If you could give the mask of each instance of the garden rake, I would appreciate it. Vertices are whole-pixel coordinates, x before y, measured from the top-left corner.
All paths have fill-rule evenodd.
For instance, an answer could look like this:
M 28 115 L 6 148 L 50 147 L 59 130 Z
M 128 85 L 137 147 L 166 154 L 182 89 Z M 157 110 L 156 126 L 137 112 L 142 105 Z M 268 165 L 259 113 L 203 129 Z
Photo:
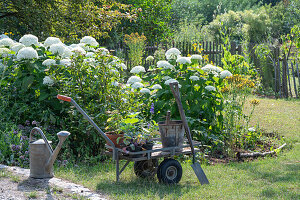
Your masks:
M 183 106 L 180 98 L 180 94 L 178 84 L 179 83 L 175 82 L 169 84 L 172 92 L 175 98 L 176 102 L 177 103 L 181 119 L 183 123 L 185 129 L 186 135 L 188 139 L 191 149 L 193 156 L 193 163 L 191 166 L 193 169 L 201 185 L 205 184 L 209 184 L 209 182 L 200 164 L 195 161 L 195 150 L 193 144 L 191 135 L 190 131 L 186 118 L 183 108 Z

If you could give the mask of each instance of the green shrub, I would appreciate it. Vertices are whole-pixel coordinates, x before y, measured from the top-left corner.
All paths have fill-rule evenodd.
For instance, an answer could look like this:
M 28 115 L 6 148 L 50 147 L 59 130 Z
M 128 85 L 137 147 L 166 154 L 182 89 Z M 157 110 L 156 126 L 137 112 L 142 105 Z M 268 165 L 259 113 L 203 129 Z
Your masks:
M 262 7 L 256 10 L 248 10 L 233 12 L 235 11 L 229 11 L 226 13 L 217 16 L 209 25 L 205 26 L 205 29 L 207 29 L 214 35 L 216 40 L 219 40 L 222 36 L 220 30 L 224 30 L 226 26 L 226 35 L 230 35 L 230 40 L 241 41 L 245 39 L 250 42 L 258 42 L 267 36 L 268 31 L 270 30 L 270 26 L 271 22 L 268 14 L 265 7 Z
M 109 113 L 117 109 L 120 115 L 125 115 L 134 109 L 135 104 L 128 99 L 134 99 L 120 85 L 123 81 L 123 76 L 121 75 L 126 68 L 117 57 L 111 56 L 106 49 L 102 48 L 96 49 L 93 45 L 98 45 L 93 38 L 82 39 L 81 44 L 74 44 L 68 47 L 61 44 L 53 44 L 49 47 L 42 46 L 24 47 L 18 52 L 13 52 L 8 56 L 2 58 L 3 67 L 0 81 L 1 89 L 1 108 L 0 113 L 4 122 L 11 121 L 17 124 L 23 124 L 27 121 L 38 121 L 46 128 L 52 125 L 57 125 L 56 130 L 63 129 L 70 131 L 72 133 L 64 146 L 70 149 L 65 156 L 70 157 L 74 155 L 86 157 L 100 154 L 104 146 L 104 142 L 100 135 L 88 123 L 77 110 L 68 103 L 61 103 L 56 97 L 57 94 L 68 95 L 77 101 L 103 130 L 107 125 L 106 121 L 109 117 Z M 46 133 L 50 139 L 57 138 Z M 29 41 L 33 41 L 34 36 L 29 36 Z M 21 55 L 29 58 L 27 59 L 20 59 Z

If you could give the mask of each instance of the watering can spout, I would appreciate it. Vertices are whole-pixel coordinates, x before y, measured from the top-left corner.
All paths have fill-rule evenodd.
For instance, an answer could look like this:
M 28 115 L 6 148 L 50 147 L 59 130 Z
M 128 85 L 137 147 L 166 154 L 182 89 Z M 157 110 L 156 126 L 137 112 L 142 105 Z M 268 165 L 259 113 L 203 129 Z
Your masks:
M 46 165 L 46 171 L 49 172 L 50 172 L 53 167 L 54 162 L 56 159 L 59 152 L 61 148 L 63 143 L 70 134 L 68 131 L 59 131 L 61 132 L 57 133 L 58 139 L 59 137 L 59 142 L 57 146 L 51 155 Z

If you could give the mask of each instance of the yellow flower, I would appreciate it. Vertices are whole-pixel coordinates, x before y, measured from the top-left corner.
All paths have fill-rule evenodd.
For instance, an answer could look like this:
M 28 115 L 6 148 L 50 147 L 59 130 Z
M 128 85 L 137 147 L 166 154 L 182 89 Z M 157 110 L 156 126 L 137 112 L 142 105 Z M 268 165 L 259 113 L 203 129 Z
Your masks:
M 229 87 L 228 89 L 226 86 L 220 90 L 222 91 L 220 92 L 225 93 L 229 91 Z
M 250 104 L 254 105 L 254 106 L 259 104 L 260 101 L 256 99 L 254 99 L 250 101 Z

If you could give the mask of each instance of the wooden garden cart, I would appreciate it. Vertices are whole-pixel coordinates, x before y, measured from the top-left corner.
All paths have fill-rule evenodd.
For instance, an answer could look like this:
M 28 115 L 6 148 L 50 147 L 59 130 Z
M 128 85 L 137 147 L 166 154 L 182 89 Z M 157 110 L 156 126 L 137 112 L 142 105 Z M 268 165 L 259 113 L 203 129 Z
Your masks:
M 178 161 L 174 159 L 174 156 L 179 155 L 189 155 L 193 153 L 191 147 L 198 146 L 202 144 L 200 142 L 192 141 L 192 146 L 186 139 L 182 146 L 179 146 L 163 148 L 161 144 L 155 144 L 152 150 L 148 150 L 136 152 L 129 152 L 115 146 L 115 145 L 95 123 L 85 112 L 72 98 L 65 96 L 61 95 L 57 95 L 58 99 L 72 103 L 80 112 L 101 135 L 107 142 L 106 147 L 109 151 L 105 151 L 105 154 L 110 155 L 116 162 L 116 181 L 120 181 L 119 180 L 121 174 L 131 161 L 134 162 L 134 171 L 137 176 L 144 178 L 154 176 L 157 174 L 158 179 L 160 182 L 169 184 L 174 183 L 178 183 L 182 176 L 182 169 L 181 165 Z M 126 160 L 126 162 L 120 170 L 120 160 Z M 159 158 L 165 158 L 159 165 Z M 200 152 L 198 148 L 192 149 L 196 152 Z M 155 140 L 159 142 L 159 138 Z

